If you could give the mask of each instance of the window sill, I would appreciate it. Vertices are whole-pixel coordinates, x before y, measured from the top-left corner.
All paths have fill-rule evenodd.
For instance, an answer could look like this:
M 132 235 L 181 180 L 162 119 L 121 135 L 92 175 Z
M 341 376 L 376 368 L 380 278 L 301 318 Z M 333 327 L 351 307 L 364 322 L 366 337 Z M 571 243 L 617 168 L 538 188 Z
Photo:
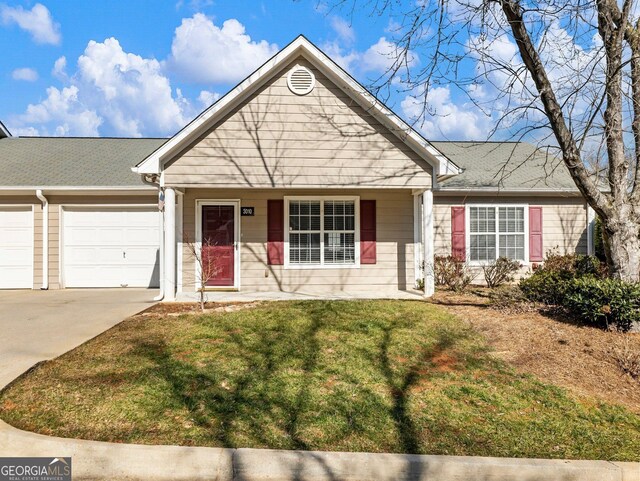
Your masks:
M 360 263 L 356 264 L 344 264 L 318 265 L 308 264 L 304 265 L 292 264 L 285 264 L 284 269 L 287 270 L 306 270 L 329 269 L 333 269 L 337 270 L 344 269 L 356 269 L 360 268 Z

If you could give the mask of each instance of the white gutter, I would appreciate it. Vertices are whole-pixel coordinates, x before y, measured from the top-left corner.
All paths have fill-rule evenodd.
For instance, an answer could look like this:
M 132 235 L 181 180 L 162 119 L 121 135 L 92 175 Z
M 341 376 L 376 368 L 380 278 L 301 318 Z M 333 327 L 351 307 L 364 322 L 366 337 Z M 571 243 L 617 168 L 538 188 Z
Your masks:
M 36 197 L 42 202 L 42 214 L 43 218 L 42 223 L 42 233 L 43 237 L 42 252 L 42 272 L 43 280 L 41 290 L 48 290 L 49 286 L 49 271 L 48 267 L 49 261 L 48 256 L 49 234 L 48 230 L 49 208 L 49 203 L 41 189 L 36 189 Z

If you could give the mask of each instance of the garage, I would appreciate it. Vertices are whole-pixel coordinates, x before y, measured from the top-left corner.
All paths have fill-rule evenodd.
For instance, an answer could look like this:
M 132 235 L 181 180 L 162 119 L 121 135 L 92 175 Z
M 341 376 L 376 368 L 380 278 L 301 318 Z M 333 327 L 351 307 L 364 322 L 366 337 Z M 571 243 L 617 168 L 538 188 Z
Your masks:
M 157 287 L 159 283 L 159 232 L 157 207 L 64 207 L 62 213 L 62 281 L 65 288 L 96 287 Z
M 34 217 L 31 205 L 22 207 L 0 207 L 0 289 L 23 288 L 31 289 L 33 285 L 34 230 Z

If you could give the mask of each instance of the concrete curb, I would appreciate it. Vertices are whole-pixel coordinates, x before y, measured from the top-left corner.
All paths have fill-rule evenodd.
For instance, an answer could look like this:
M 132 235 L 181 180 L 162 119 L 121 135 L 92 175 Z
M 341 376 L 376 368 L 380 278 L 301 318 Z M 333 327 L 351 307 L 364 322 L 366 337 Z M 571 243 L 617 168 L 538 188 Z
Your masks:
M 0 421 L 0 456 L 71 456 L 73 460 L 73 481 L 87 480 L 222 481 L 265 481 L 269 480 L 330 481 L 387 481 L 395 480 L 418 481 L 511 481 L 515 480 L 530 481 L 640 481 L 640 463 L 615 463 L 604 461 L 580 461 L 449 456 L 292 451 L 252 449 L 234 449 L 120 444 L 51 437 L 19 430 Z

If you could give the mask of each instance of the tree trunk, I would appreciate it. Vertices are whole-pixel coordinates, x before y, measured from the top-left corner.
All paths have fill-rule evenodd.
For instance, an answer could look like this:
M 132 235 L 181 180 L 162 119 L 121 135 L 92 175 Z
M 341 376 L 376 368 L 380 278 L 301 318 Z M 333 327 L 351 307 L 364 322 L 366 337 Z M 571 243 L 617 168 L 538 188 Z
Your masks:
M 605 231 L 607 256 L 612 277 L 629 282 L 640 282 L 640 223 L 627 219 L 612 226 L 603 225 Z

